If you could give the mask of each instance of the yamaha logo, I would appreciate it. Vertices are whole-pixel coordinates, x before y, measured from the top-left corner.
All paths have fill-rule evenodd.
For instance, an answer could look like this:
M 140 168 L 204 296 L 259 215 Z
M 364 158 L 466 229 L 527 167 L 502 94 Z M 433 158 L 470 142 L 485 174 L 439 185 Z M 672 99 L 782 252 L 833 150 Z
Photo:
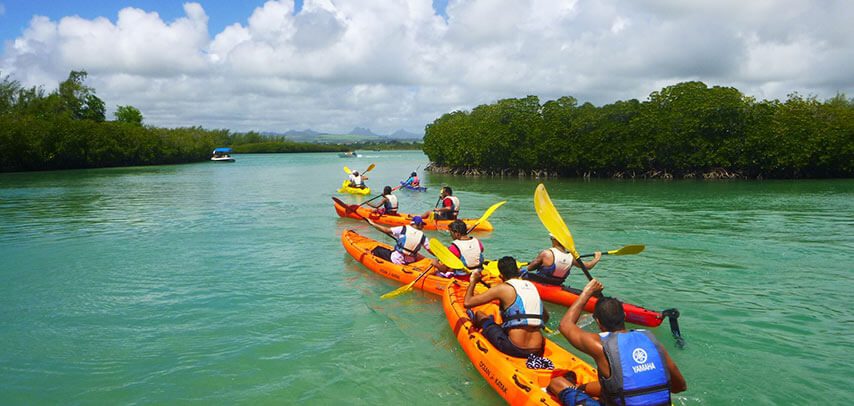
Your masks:
M 645 350 L 641 348 L 637 348 L 633 351 L 632 355 L 635 362 L 639 364 L 643 364 L 647 359 L 647 354 Z

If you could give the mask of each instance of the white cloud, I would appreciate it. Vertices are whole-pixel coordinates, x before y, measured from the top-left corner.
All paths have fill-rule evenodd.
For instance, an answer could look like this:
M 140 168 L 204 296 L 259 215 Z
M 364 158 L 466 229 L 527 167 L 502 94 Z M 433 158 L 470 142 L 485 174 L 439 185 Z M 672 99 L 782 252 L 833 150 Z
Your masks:
M 854 94 L 854 78 L 846 69 L 854 64 L 854 47 L 851 43 L 854 3 L 838 0 L 816 3 L 791 3 L 784 7 L 770 0 L 746 2 L 731 0 L 620 2 L 612 0 L 593 2 L 534 0 L 451 0 L 446 8 L 447 22 L 424 1 L 306 0 L 300 13 L 294 15 L 292 0 L 264 2 L 246 21 L 236 21 L 219 33 L 208 33 L 208 15 L 199 3 L 184 4 L 185 17 L 166 22 L 153 10 L 125 8 L 117 15 L 89 20 L 74 16 L 53 21 L 45 17 L 34 17 L 20 37 L 8 42 L 0 59 L 0 71 L 28 85 L 44 84 L 49 90 L 73 69 L 86 69 L 90 74 L 88 82 L 109 105 L 134 105 L 144 113 L 147 123 L 166 126 L 202 125 L 212 128 L 282 131 L 296 127 L 341 132 L 360 125 L 385 134 L 401 128 L 421 132 L 426 124 L 448 111 L 470 108 L 502 98 L 538 95 L 542 101 L 567 95 L 598 104 L 633 98 L 644 99 L 651 92 L 683 80 L 701 80 L 710 85 L 732 86 L 760 98 L 783 98 L 792 91 L 831 98 L 838 91 Z

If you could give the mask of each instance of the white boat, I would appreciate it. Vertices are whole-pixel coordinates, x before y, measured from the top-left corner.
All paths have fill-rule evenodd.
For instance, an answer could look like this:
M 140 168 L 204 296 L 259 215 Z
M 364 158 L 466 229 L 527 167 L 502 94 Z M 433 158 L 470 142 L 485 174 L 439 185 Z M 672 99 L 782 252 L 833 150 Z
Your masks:
M 213 156 L 210 161 L 221 162 L 235 162 L 235 159 L 231 157 L 229 153 L 232 151 L 232 148 L 216 148 L 213 152 Z

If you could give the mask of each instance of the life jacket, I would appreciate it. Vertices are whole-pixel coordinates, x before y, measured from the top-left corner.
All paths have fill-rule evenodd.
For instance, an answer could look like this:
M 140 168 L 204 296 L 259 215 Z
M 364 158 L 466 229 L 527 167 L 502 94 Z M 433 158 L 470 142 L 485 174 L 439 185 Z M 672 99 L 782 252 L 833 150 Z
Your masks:
M 426 239 L 426 237 L 423 232 L 413 227 L 402 226 L 403 228 L 401 237 L 397 241 L 395 248 L 403 254 L 415 257 L 417 253 Z
M 502 320 L 503 320 L 502 326 L 504 329 L 521 326 L 543 326 L 543 317 L 544 309 L 538 292 L 535 286 L 530 281 L 514 278 L 505 282 L 513 287 L 516 292 L 516 299 L 511 305 L 501 311 Z
M 351 177 L 350 178 L 354 185 L 358 187 L 364 184 L 364 181 L 362 180 L 362 176 L 357 176 L 351 175 Z
M 387 200 L 384 205 L 386 212 L 392 212 L 390 211 L 396 212 L 398 209 L 398 197 L 392 194 L 389 194 L 384 196 Z
M 473 237 L 468 240 L 456 240 L 452 243 L 460 253 L 460 258 L 463 264 L 471 271 L 483 269 L 483 253 L 482 246 L 478 239 Z
M 670 388 L 670 372 L 666 364 L 660 344 L 651 333 L 645 330 L 633 330 L 625 333 L 600 333 L 604 353 L 610 365 L 611 376 L 606 379 L 600 373 L 599 378 L 601 385 L 604 404 L 632 406 L 639 405 L 671 405 Z
M 453 218 L 456 219 L 458 215 L 460 206 L 460 202 L 458 198 L 455 196 L 446 196 L 445 199 L 450 199 L 452 203 L 451 207 L 451 211 L 453 214 Z
M 420 182 L 418 177 L 416 175 L 415 177 L 411 177 L 412 181 L 411 184 L 412 186 L 416 186 L 420 185 Z
M 573 258 L 571 254 L 563 252 L 553 246 L 550 250 L 553 254 L 554 262 L 551 266 L 545 267 L 546 266 L 540 267 L 540 273 L 551 277 L 564 279 L 569 275 L 571 267 L 573 263 Z

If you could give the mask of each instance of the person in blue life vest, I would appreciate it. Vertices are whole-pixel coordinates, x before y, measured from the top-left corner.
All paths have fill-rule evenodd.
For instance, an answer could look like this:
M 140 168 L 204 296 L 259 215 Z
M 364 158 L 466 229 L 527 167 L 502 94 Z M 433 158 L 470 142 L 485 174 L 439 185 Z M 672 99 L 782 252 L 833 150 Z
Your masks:
M 383 198 L 380 202 L 375 205 L 368 202 L 367 205 L 375 208 L 375 212 L 380 215 L 388 214 L 391 215 L 396 215 L 398 212 L 398 197 L 392 194 L 392 188 L 389 186 L 385 186 L 382 194 Z
M 460 277 L 465 277 L 471 272 L 483 270 L 484 256 L 483 257 L 484 248 L 482 242 L 478 239 L 467 234 L 467 225 L 461 220 L 453 220 L 448 227 L 453 241 L 448 248 L 451 253 L 460 259 L 467 269 L 452 270 L 439 262 L 437 274 L 447 278 L 455 276 Z
M 457 219 L 460 206 L 460 202 L 458 198 L 454 196 L 452 190 L 449 186 L 446 186 L 441 189 L 438 205 L 441 204 L 440 206 L 424 213 L 421 217 L 426 218 L 431 217 L 435 220 L 453 220 Z
M 577 401 L 577 399 L 586 399 L 587 395 L 600 397 L 600 403 L 607 405 L 671 405 L 671 394 L 686 391 L 687 383 L 679 369 L 662 345 L 646 330 L 625 330 L 625 314 L 622 303 L 616 298 L 602 297 L 597 300 L 593 316 L 602 332 L 598 334 L 584 331 L 576 324 L 587 301 L 604 288 L 598 280 L 594 279 L 587 284 L 579 297 L 570 307 L 561 320 L 559 330 L 573 346 L 591 356 L 596 362 L 599 380 L 577 387 L 565 377 L 556 377 L 551 380 L 548 390 L 559 398 L 563 404 L 594 404 L 587 400 Z
M 506 256 L 498 260 L 498 267 L 502 283 L 494 284 L 485 292 L 474 295 L 475 285 L 480 281 L 482 276 L 480 271 L 473 272 L 464 299 L 464 307 L 469 309 L 498 299 L 503 323 L 500 325 L 496 324 L 494 317 L 479 311 L 475 312 L 468 311 L 469 317 L 476 326 L 482 330 L 482 334 L 500 351 L 513 357 L 530 359 L 531 355 L 542 356 L 545 346 L 545 339 L 541 331 L 549 317 L 536 288 L 531 282 L 520 279 L 519 269 L 514 258 Z
M 355 188 L 365 188 L 366 186 L 364 182 L 366 180 L 368 180 L 368 177 L 364 175 L 360 176 L 358 170 L 353 170 L 349 177 L 349 182 L 350 180 L 349 186 Z
M 579 266 L 580 259 L 573 259 L 572 254 L 569 253 L 553 235 L 549 234 L 551 239 L 552 247 L 542 251 L 527 265 L 526 269 L 522 271 L 522 278 L 528 280 L 540 283 L 552 285 L 562 285 L 569 275 L 572 266 Z M 597 251 L 593 260 L 584 262 L 585 267 L 589 270 L 593 268 L 601 259 L 602 253 Z M 530 272 L 535 270 L 539 272 Z
M 416 187 L 420 186 L 420 181 L 416 172 L 412 172 L 410 176 L 404 183 L 405 186 L 409 186 Z
M 416 216 L 411 219 L 410 225 L 406 226 L 389 227 L 374 223 L 371 219 L 366 219 L 371 225 L 380 231 L 393 237 L 397 241 L 393 250 L 380 246 L 375 247 L 372 253 L 379 257 L 390 261 L 395 264 L 405 265 L 425 258 L 418 252 L 422 247 L 430 253 L 429 241 L 423 232 L 425 224 L 421 217 Z M 435 266 L 436 261 L 433 260 Z

